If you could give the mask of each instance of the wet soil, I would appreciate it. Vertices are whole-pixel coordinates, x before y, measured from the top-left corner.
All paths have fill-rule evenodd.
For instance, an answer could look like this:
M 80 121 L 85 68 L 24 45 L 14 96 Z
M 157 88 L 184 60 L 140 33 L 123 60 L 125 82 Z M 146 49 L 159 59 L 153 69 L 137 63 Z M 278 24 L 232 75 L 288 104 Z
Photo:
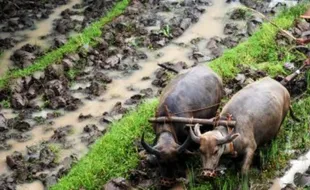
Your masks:
M 59 47 L 66 43 L 69 37 L 81 31 L 92 22 L 104 16 L 112 7 L 116 1 L 95 1 L 82 0 L 45 1 L 40 1 L 37 3 L 34 1 L 24 1 L 17 0 L 13 1 L 8 1 L 0 2 L 4 5 L 0 9 L 1 13 L 0 18 L 0 52 L 3 52 L 1 56 L 1 65 L 0 74 L 4 74 L 8 69 L 19 68 L 23 68 L 32 64 L 34 59 L 41 56 L 30 51 L 24 49 L 24 46 L 36 46 L 36 49 L 46 52 Z
M 235 2 L 227 3 L 223 0 L 219 1 L 167 1 L 153 2 L 133 1 L 123 15 L 119 17 L 103 28 L 103 35 L 97 39 L 99 45 L 95 47 L 82 46 L 77 53 L 66 55 L 64 59 L 58 64 L 50 66 L 43 71 L 35 73 L 31 76 L 18 79 L 8 88 L 0 92 L 0 102 L 4 102 L 0 111 L 0 180 L 4 189 L 21 189 L 32 188 L 41 189 L 55 184 L 60 177 L 66 174 L 74 162 L 86 153 L 91 144 L 105 133 L 109 123 L 120 119 L 130 109 L 138 105 L 142 101 L 159 95 L 162 89 L 173 75 L 197 64 L 208 62 L 222 55 L 225 50 L 233 47 L 245 40 L 259 27 L 261 21 L 256 15 L 246 16 L 235 8 L 241 5 Z M 103 4 L 97 4 L 86 0 L 82 2 L 71 1 L 70 8 L 62 11 L 59 19 L 48 21 L 53 23 L 53 29 L 44 35 L 56 37 L 69 34 L 73 30 L 79 31 L 88 24 L 104 14 L 113 5 L 113 1 L 108 1 Z M 9 39 L 5 39 L 7 47 L 15 49 L 12 57 L 15 67 L 24 68 L 32 64 L 35 59 L 42 54 L 42 47 L 22 42 L 13 47 L 14 43 Z M 131 180 L 128 185 L 123 179 L 114 180 L 106 186 L 116 184 L 149 187 L 157 183 L 156 173 L 146 161 L 141 159 L 141 163 L 137 170 L 131 172 Z M 229 95 L 235 92 L 246 84 L 265 75 L 265 73 L 246 68 L 232 81 L 228 83 L 225 91 Z M 72 16 L 84 16 L 83 21 L 79 20 L 76 25 L 71 26 Z M 55 46 L 61 45 L 67 39 L 65 35 L 64 40 L 58 39 Z M 44 11 L 44 7 L 33 11 L 38 14 Z M 267 10 L 268 3 L 263 3 L 259 6 Z M 58 3 L 50 10 L 57 10 Z M 31 17 L 32 21 L 37 22 L 37 17 Z M 100 9 L 104 5 L 104 12 Z M 6 108 L 9 103 L 11 109 Z M 37 5 L 43 7 L 47 5 Z

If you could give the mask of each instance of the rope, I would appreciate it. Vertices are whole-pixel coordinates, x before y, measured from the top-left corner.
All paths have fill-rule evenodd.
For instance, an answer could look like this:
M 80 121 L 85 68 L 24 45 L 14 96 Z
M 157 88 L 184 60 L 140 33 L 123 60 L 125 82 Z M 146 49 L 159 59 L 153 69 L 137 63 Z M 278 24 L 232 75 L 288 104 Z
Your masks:
M 176 113 L 172 113 L 175 115 L 182 113 L 184 113 L 195 112 L 209 109 L 214 107 L 220 105 L 220 103 L 216 103 L 218 104 L 215 104 L 211 106 L 201 108 L 197 109 L 184 111 Z

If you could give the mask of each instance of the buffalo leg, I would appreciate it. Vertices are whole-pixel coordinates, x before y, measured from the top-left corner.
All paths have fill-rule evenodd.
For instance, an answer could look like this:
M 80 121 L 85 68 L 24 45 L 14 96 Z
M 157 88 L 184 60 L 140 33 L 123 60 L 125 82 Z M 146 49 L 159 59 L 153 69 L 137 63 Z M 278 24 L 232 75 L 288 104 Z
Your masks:
M 246 152 L 243 165 L 242 168 L 242 174 L 245 175 L 247 174 L 251 165 L 253 158 L 255 150 L 256 149 L 248 148 L 246 151 Z

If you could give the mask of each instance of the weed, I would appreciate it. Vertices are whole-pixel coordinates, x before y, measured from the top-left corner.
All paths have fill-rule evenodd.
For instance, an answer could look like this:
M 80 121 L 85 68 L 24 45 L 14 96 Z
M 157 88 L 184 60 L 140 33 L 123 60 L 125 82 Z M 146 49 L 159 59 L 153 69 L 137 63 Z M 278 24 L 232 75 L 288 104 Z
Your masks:
M 171 30 L 169 25 L 165 25 L 165 26 L 161 31 L 164 35 L 164 36 L 168 38 L 173 37 L 171 33 Z
M 5 108 L 6 109 L 12 108 L 11 107 L 11 103 L 7 100 L 2 100 L 0 103 L 1 107 Z
M 45 118 L 42 117 L 42 116 L 38 116 L 33 118 L 34 119 L 36 123 L 40 125 L 40 124 L 44 124 L 45 122 Z
M 252 12 L 250 11 L 249 10 L 249 9 L 241 7 L 242 8 L 238 8 L 234 9 L 233 13 L 238 14 L 238 15 L 240 18 L 241 19 L 246 19 L 244 18 L 252 16 Z
M 144 38 L 142 37 L 137 37 L 133 38 L 130 42 L 130 45 L 137 48 L 138 47 L 139 47 L 143 44 Z
M 150 50 L 154 50 L 154 48 L 152 44 L 149 44 L 147 48 Z
M 168 80 L 169 81 L 175 77 L 177 75 L 174 73 L 170 72 L 166 72 Z
M 80 71 L 81 70 L 75 69 L 70 69 L 67 73 L 68 78 L 69 76 L 70 81 L 72 81 L 76 78 L 75 77 L 79 75 Z
M 43 108 L 47 108 L 49 106 L 50 102 L 49 100 L 45 100 L 43 103 Z
M 192 189 L 190 188 L 194 187 L 194 183 L 195 175 L 194 168 L 191 166 L 188 167 L 190 172 L 189 173 L 189 188 Z
M 55 117 L 59 117 L 62 116 L 62 113 L 58 111 L 54 111 L 53 114 Z
M 60 161 L 60 157 L 61 149 L 60 145 L 56 144 L 49 144 L 48 147 L 55 155 L 54 163 L 55 161 L 55 163 L 59 163 Z

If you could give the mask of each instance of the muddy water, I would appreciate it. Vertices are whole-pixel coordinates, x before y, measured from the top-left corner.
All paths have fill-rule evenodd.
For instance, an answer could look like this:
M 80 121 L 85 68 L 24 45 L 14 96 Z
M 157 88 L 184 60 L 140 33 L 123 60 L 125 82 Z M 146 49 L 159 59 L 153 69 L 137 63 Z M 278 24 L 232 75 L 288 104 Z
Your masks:
M 272 0 L 269 5 L 269 7 L 273 7 L 279 3 L 284 3 L 289 7 L 294 6 L 299 2 L 296 0 Z
M 108 85 L 107 92 L 96 100 L 83 100 L 84 105 L 81 108 L 74 112 L 68 112 L 63 116 L 52 121 L 54 121 L 53 127 L 54 129 L 68 125 L 74 125 L 74 133 L 68 137 L 68 140 L 76 143 L 72 149 L 62 151 L 62 156 L 64 157 L 76 151 L 81 156 L 87 151 L 87 147 L 80 143 L 79 135 L 82 133 L 84 127 L 88 124 L 95 124 L 100 128 L 99 117 L 106 111 L 110 111 L 117 102 L 126 100 L 137 92 L 127 90 L 127 86 L 132 86 L 135 88 L 144 89 L 151 86 L 151 81 L 143 81 L 141 80 L 143 76 L 152 76 L 155 70 L 158 68 L 157 63 L 168 61 L 189 61 L 185 54 L 179 54 L 183 51 L 181 47 L 168 46 L 159 52 L 165 52 L 167 56 L 157 59 L 152 59 L 140 65 L 146 65 L 138 72 L 128 77 L 113 80 L 112 84 Z M 14 140 L 7 141 L 12 144 L 12 148 L 10 151 L 2 152 L 0 159 L 0 174 L 8 169 L 5 160 L 6 156 L 11 154 L 15 151 L 21 151 L 25 150 L 26 146 L 30 146 L 42 142 L 43 140 L 47 140 L 53 135 L 53 131 L 44 132 L 45 126 L 37 126 L 30 132 L 33 134 L 33 138 L 29 141 L 20 143 Z M 90 114 L 94 116 L 93 118 L 80 122 L 79 123 L 78 118 L 81 113 L 85 115 Z M 41 116 L 45 117 L 48 112 L 44 112 L 40 114 L 36 114 L 36 116 Z M 79 94 L 74 94 L 75 97 L 79 98 L 83 98 L 83 95 Z M 168 55 L 174 55 L 177 57 L 171 57 Z M 5 113 L 5 117 L 9 117 Z
M 202 15 L 199 19 L 198 23 L 194 25 L 183 35 L 178 39 L 177 38 L 176 42 L 183 43 L 189 43 L 192 39 L 200 37 L 206 38 L 207 39 L 216 36 L 223 36 L 223 27 L 224 29 L 223 22 L 224 20 L 227 12 L 232 8 L 241 5 L 236 3 L 228 4 L 223 1 L 219 0 L 221 1 L 213 1 L 214 5 L 209 7 L 206 9 L 206 13 Z
M 100 127 L 99 119 L 103 112 L 110 111 L 115 104 L 120 101 L 123 102 L 128 99 L 137 92 L 129 91 L 127 87 L 131 86 L 134 88 L 143 89 L 151 87 L 151 80 L 141 80 L 143 77 L 148 76 L 154 79 L 154 72 L 159 68 L 156 63 L 169 62 L 174 62 L 183 61 L 190 65 L 194 62 L 188 58 L 192 50 L 189 48 L 178 46 L 177 43 L 182 43 L 189 44 L 192 39 L 199 37 L 207 39 L 216 36 L 223 36 L 224 20 L 227 12 L 232 8 L 240 4 L 235 3 L 226 5 L 225 0 L 215 0 L 213 6 L 206 8 L 206 12 L 202 15 L 198 22 L 191 27 L 179 38 L 169 45 L 159 50 L 152 52 L 147 50 L 143 50 L 148 56 L 148 60 L 137 63 L 141 66 L 141 69 L 126 77 L 115 77 L 112 83 L 107 86 L 108 88 L 106 92 L 96 100 L 84 100 L 84 95 L 79 93 L 73 94 L 76 97 L 83 99 L 83 106 L 75 112 L 66 112 L 64 116 L 53 120 L 54 121 L 53 128 L 55 129 L 63 126 L 70 125 L 74 125 L 74 133 L 68 137 L 69 142 L 71 139 L 75 144 L 73 149 L 60 151 L 62 157 L 69 155 L 71 153 L 77 153 L 79 158 L 87 152 L 87 147 L 80 142 L 80 135 L 86 124 L 95 124 Z M 0 161 L 0 174 L 6 171 L 5 157 L 15 151 L 23 151 L 27 146 L 38 143 L 43 140 L 48 140 L 53 133 L 54 132 L 44 132 L 45 126 L 38 126 L 31 131 L 33 135 L 33 139 L 27 142 L 21 143 L 15 141 L 11 141 L 12 147 L 11 151 L 1 152 Z M 93 118 L 80 122 L 78 120 L 78 116 L 81 114 L 92 114 Z M 79 86 L 87 86 L 90 84 L 75 84 L 72 88 L 76 88 Z M 116 76 L 120 76 L 119 72 L 109 73 L 109 75 Z M 26 189 L 30 184 L 21 186 L 21 189 Z M 47 111 L 38 114 L 46 116 Z M 157 54 L 163 54 L 158 59 Z M 35 188 L 39 190 L 43 188 Z
M 36 182 L 26 184 L 20 185 L 17 186 L 16 190 L 37 190 L 44 189 L 44 187 L 42 183 L 38 181 L 34 181 Z
M 0 76 L 4 74 L 8 69 L 12 62 L 10 59 L 11 55 L 18 49 L 27 44 L 39 45 L 40 46 L 44 49 L 49 47 L 51 45 L 50 44 L 47 39 L 41 39 L 42 36 L 45 36 L 49 34 L 53 29 L 53 21 L 61 17 L 60 15 L 63 10 L 67 9 L 71 9 L 73 5 L 82 3 L 83 0 L 70 0 L 68 4 L 57 7 L 54 11 L 49 17 L 49 18 L 41 21 L 37 21 L 35 24 L 36 28 L 35 30 L 31 30 L 19 31 L 12 34 L 10 33 L 0 33 L 1 38 L 10 37 L 10 36 L 25 37 L 26 39 L 18 43 L 11 49 L 3 52 L 0 63 L 1 67 L 0 72 Z M 82 19 L 81 16 L 74 18 L 77 19 Z
M 303 173 L 307 170 L 310 165 L 310 150 L 309 152 L 299 158 L 297 159 L 299 160 L 292 160 L 291 162 L 292 166 L 291 167 L 282 177 L 275 180 L 273 186 L 269 189 L 272 190 L 280 190 L 280 189 L 285 187 L 288 184 L 294 184 L 294 175 L 299 172 L 299 173 Z

